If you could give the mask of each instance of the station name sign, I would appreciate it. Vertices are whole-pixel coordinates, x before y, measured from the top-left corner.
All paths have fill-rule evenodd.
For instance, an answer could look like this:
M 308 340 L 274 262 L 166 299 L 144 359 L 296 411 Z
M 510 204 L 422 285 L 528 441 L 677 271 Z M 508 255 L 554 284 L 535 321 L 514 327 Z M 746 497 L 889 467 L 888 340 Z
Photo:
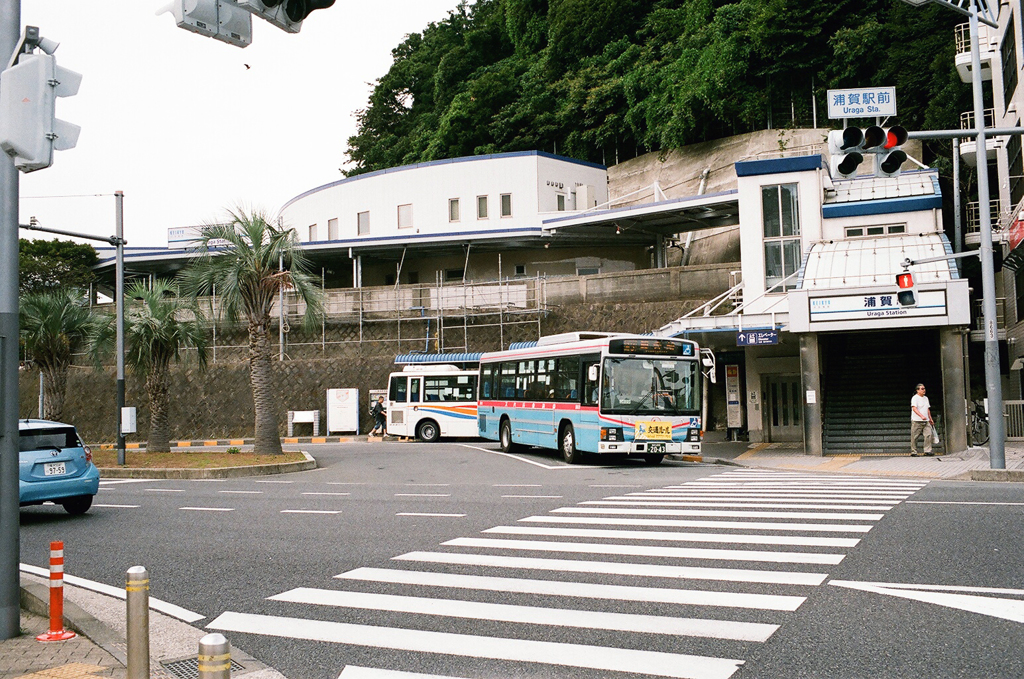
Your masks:
M 828 115 L 829 119 L 842 119 L 868 117 L 884 117 L 897 115 L 895 87 L 876 87 L 872 88 L 858 88 L 827 91 Z
M 809 300 L 811 322 L 824 322 L 932 316 L 943 316 L 947 314 L 945 291 L 941 290 L 922 290 L 918 289 L 918 303 L 916 307 L 903 307 L 898 304 L 895 293 L 882 293 L 816 297 Z

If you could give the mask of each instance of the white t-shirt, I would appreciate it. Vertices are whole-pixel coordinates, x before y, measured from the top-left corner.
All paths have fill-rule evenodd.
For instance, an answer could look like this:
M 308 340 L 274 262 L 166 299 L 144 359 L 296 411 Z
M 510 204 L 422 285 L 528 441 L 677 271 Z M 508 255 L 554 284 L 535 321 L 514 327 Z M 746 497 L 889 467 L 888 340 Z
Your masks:
M 911 417 L 912 421 L 929 421 L 930 409 L 929 397 L 916 394 L 912 397 L 911 406 L 912 406 Z M 919 417 L 912 408 L 915 408 L 925 417 Z

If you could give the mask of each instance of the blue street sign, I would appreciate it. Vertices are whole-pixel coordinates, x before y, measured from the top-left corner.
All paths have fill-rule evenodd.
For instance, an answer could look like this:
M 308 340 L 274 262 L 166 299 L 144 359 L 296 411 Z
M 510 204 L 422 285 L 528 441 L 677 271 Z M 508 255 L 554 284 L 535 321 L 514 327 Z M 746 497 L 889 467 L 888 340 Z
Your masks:
M 778 344 L 779 338 L 777 330 L 760 330 L 756 331 L 746 331 L 738 332 L 736 342 L 738 346 L 746 346 L 773 345 Z

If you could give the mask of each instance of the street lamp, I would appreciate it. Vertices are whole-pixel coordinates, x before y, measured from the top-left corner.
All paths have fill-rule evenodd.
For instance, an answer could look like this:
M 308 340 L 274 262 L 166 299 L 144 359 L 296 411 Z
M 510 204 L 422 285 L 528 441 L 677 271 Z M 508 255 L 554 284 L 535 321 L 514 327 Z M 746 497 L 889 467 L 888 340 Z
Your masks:
M 1005 426 L 1003 412 L 997 327 L 991 215 L 988 172 L 982 164 L 987 164 L 986 139 L 978 25 L 979 21 L 998 29 L 998 2 L 994 11 L 990 4 L 991 0 L 901 0 L 910 5 L 938 4 L 968 16 L 970 29 L 972 86 L 975 122 L 975 134 L 979 161 L 978 188 L 980 219 L 980 255 L 982 274 L 982 294 L 985 352 L 985 375 L 989 409 L 993 415 L 990 419 L 990 465 L 992 469 L 1005 469 Z

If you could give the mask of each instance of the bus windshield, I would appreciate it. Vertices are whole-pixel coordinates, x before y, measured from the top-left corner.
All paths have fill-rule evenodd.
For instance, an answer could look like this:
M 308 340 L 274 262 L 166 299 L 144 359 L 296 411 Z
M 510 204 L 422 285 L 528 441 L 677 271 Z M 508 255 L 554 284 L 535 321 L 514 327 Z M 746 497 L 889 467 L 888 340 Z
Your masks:
M 699 366 L 697 361 L 660 358 L 625 357 L 621 358 L 605 358 L 604 365 L 601 398 L 601 411 L 609 413 L 646 415 L 661 414 L 699 414 L 698 372 Z

